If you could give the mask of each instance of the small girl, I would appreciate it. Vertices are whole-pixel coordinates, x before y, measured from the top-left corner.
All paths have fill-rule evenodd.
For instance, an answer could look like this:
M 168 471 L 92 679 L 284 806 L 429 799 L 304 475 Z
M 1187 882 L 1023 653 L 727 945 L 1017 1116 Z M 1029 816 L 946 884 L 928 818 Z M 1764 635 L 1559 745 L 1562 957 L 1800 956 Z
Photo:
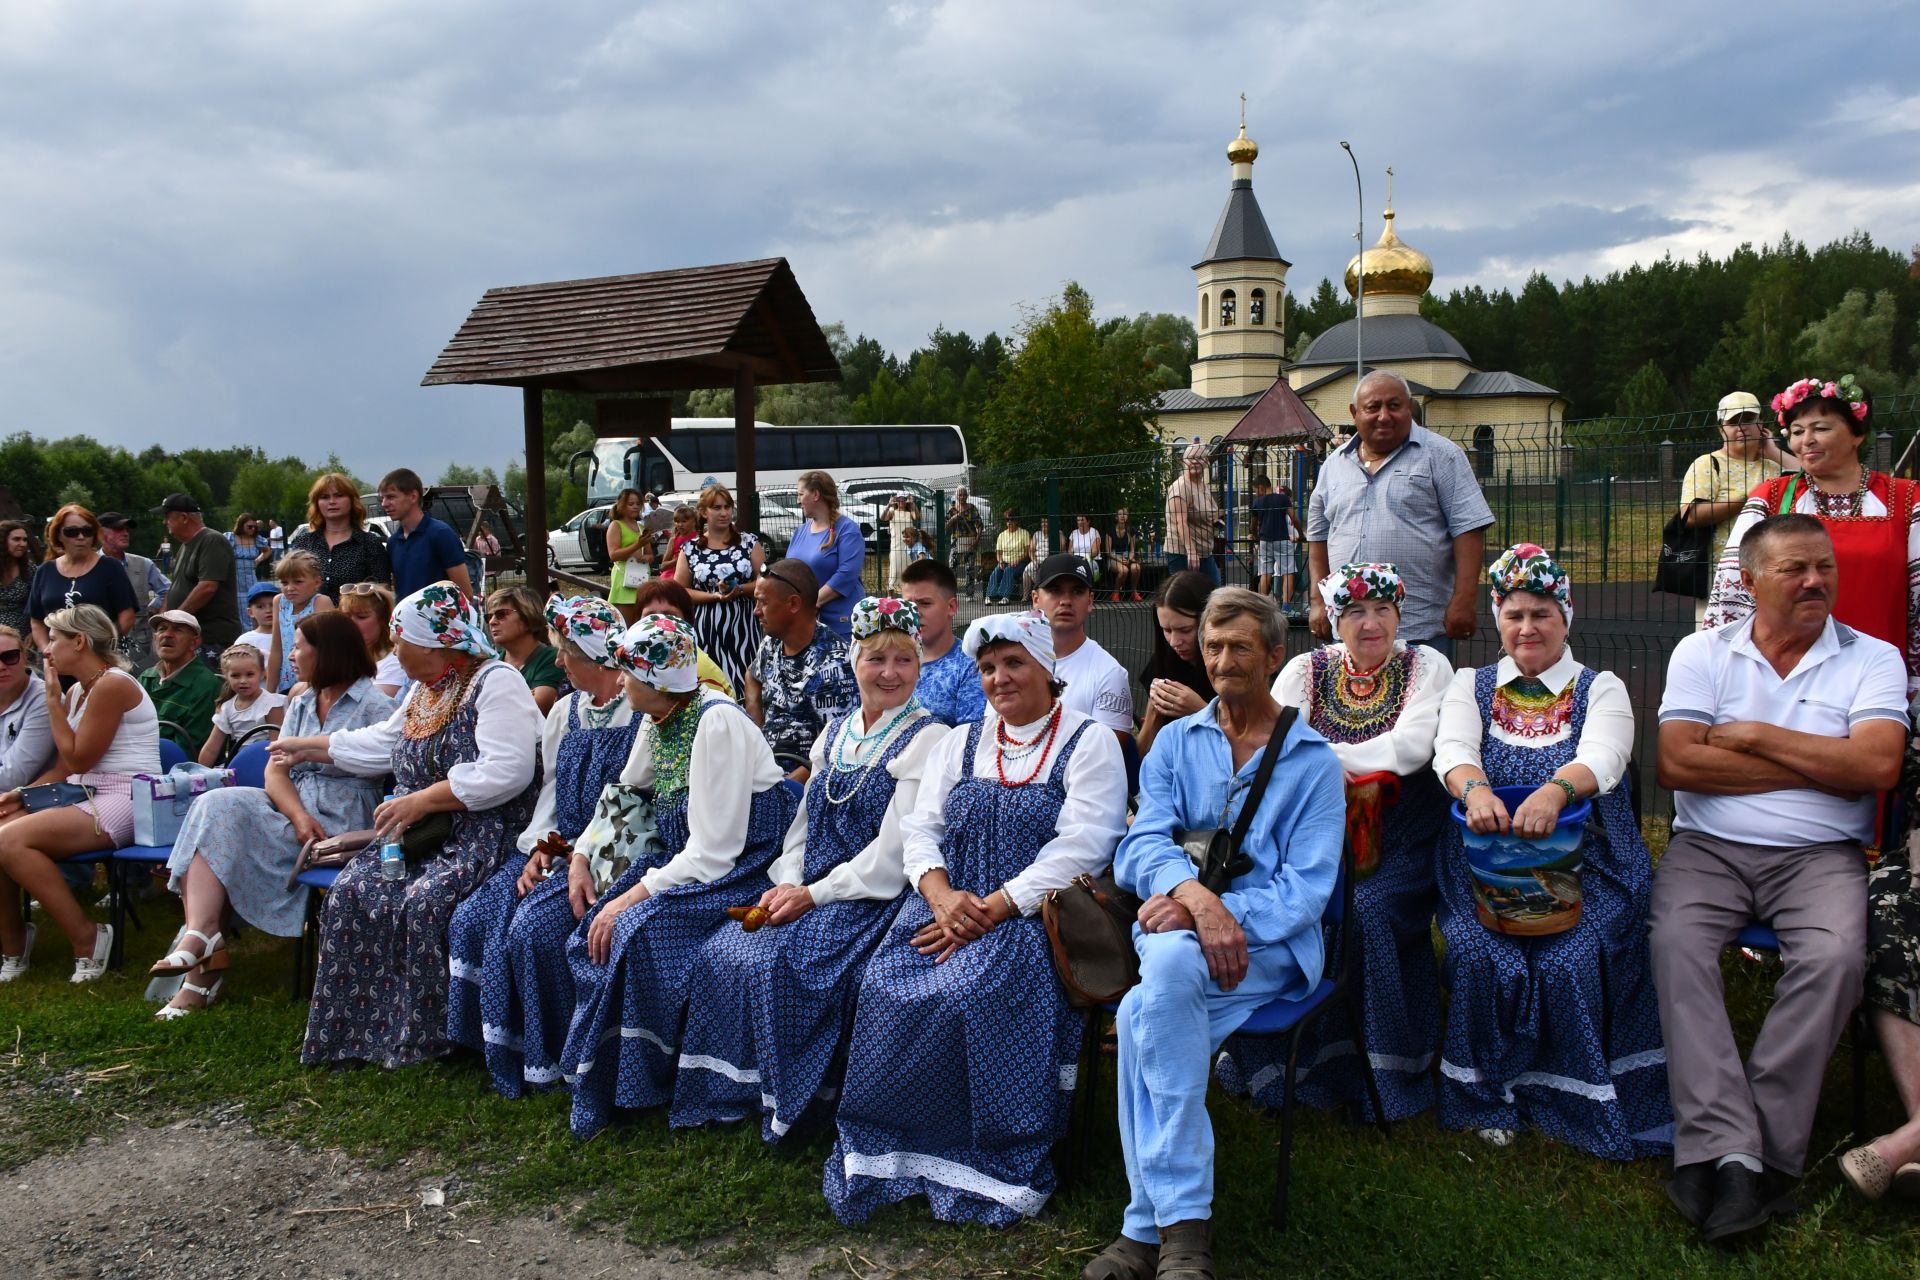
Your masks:
M 308 551 L 292 551 L 276 566 L 276 578 L 281 590 L 275 598 L 274 611 L 277 624 L 274 630 L 272 649 L 267 669 L 276 674 L 271 684 L 276 692 L 286 692 L 297 680 L 291 657 L 295 626 L 314 612 L 331 610 L 335 604 L 319 590 L 322 583 L 322 572 L 317 557 Z
M 923 532 L 916 526 L 908 526 L 903 532 L 905 564 L 909 565 L 928 558 L 930 554 L 924 542 Z M 900 584 L 896 582 L 895 587 L 899 589 Z
M 676 509 L 673 517 L 672 536 L 667 555 L 662 563 L 666 566 L 677 565 L 680 552 L 686 543 L 693 541 L 699 536 L 696 512 L 692 506 L 682 505 Z
M 262 691 L 265 663 L 254 645 L 237 643 L 222 652 L 219 668 L 231 695 L 216 708 L 212 722 L 213 727 L 198 757 L 199 764 L 210 767 L 216 764 L 229 740 L 237 742 L 261 724 L 281 724 L 287 700 L 282 694 Z

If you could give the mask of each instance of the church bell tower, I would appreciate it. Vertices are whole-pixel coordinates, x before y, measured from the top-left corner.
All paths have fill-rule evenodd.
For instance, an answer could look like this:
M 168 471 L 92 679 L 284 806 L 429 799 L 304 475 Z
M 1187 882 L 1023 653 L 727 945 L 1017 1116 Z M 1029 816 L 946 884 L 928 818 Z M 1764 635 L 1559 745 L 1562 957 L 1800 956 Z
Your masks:
M 1192 392 L 1206 398 L 1264 394 L 1281 374 L 1285 351 L 1285 275 L 1290 264 L 1280 256 L 1252 189 L 1252 169 L 1259 147 L 1246 133 L 1243 94 L 1240 133 L 1226 148 L 1232 175 L 1230 191 L 1202 260 L 1194 265 L 1198 303 L 1198 357 L 1192 367 Z

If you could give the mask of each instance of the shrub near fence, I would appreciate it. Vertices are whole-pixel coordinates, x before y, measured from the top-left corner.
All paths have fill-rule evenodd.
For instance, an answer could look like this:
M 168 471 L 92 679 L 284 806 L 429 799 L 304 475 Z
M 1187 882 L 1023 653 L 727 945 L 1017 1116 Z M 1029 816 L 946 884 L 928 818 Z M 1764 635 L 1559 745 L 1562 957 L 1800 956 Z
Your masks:
M 1573 577 L 1576 618 L 1572 642 L 1581 660 L 1624 680 L 1636 711 L 1635 780 L 1651 812 L 1663 812 L 1670 799 L 1655 781 L 1656 718 L 1668 659 L 1676 643 L 1694 628 L 1694 601 L 1651 590 L 1663 525 L 1678 507 L 1681 480 L 1694 458 L 1721 446 L 1711 410 L 1641 419 L 1606 419 L 1485 428 L 1451 427 L 1442 432 L 1467 450 L 1494 516 L 1487 542 L 1489 559 L 1514 542 L 1535 541 L 1551 550 Z M 1059 547 L 1079 513 L 1105 533 L 1118 507 L 1127 507 L 1141 547 L 1149 590 L 1164 575 L 1163 494 L 1180 469 L 1177 450 L 1155 450 L 1095 457 L 1038 459 L 1011 467 L 976 470 L 974 493 L 990 500 L 997 518 L 1010 502 L 1030 530 L 1045 515 Z M 1290 490 L 1302 529 L 1320 458 L 1307 449 L 1270 445 L 1222 449 L 1211 467 L 1211 482 L 1225 512 L 1219 547 L 1228 583 L 1251 586 L 1255 580 L 1248 508 L 1254 475 L 1265 473 Z M 1887 397 L 1876 404 L 1867 456 L 1874 467 L 1913 475 L 1913 446 L 1920 429 L 1920 396 Z M 1113 604 L 1100 591 L 1091 633 L 1135 674 L 1150 654 L 1153 620 L 1147 605 Z M 1500 649 L 1484 591 L 1476 638 L 1457 646 L 1455 665 L 1473 667 L 1498 660 Z M 1315 643 L 1299 620 L 1287 636 L 1290 657 Z M 1302 547 L 1295 602 L 1305 613 L 1306 558 Z

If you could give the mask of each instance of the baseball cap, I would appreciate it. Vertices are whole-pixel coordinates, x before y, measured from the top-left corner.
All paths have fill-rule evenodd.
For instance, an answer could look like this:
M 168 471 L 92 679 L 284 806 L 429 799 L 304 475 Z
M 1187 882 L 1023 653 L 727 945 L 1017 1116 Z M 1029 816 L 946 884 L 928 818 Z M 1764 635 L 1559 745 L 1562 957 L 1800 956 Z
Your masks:
M 172 609 L 153 614 L 152 621 L 157 622 L 165 621 L 172 624 L 191 628 L 197 633 L 201 630 L 200 622 L 194 615 L 184 609 Z
M 134 527 L 135 523 L 134 519 L 114 511 L 109 511 L 96 517 L 98 523 L 101 527 L 117 531 L 125 530 Z
M 1036 571 L 1035 588 L 1047 587 L 1061 577 L 1073 577 L 1091 589 L 1092 573 L 1090 563 L 1083 557 L 1069 552 L 1053 554 L 1042 562 Z
M 199 514 L 202 509 L 198 501 L 188 494 L 176 492 L 167 496 L 159 507 L 154 509 L 154 514 L 188 513 Z
M 246 597 L 246 602 L 249 606 L 257 599 L 264 597 L 270 597 L 278 594 L 278 585 L 274 582 L 256 582 L 249 590 Z
M 1733 391 L 1724 396 L 1718 403 L 1717 412 L 1718 421 L 1723 423 L 1736 416 L 1746 413 L 1761 414 L 1761 403 L 1752 393 L 1745 391 Z

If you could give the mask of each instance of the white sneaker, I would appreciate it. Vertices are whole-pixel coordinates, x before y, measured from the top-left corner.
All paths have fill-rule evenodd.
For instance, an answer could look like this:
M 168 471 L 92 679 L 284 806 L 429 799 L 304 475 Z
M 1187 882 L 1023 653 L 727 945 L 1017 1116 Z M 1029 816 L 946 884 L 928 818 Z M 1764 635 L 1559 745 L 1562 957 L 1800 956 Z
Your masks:
M 26 939 L 22 953 L 18 956 L 0 956 L 0 983 L 12 982 L 23 976 L 28 970 L 38 927 L 29 923 L 26 927 Z
M 76 958 L 70 982 L 77 984 L 89 982 L 99 978 L 107 972 L 109 959 L 112 950 L 113 930 L 111 925 L 99 924 L 96 930 L 96 939 L 91 956 Z

